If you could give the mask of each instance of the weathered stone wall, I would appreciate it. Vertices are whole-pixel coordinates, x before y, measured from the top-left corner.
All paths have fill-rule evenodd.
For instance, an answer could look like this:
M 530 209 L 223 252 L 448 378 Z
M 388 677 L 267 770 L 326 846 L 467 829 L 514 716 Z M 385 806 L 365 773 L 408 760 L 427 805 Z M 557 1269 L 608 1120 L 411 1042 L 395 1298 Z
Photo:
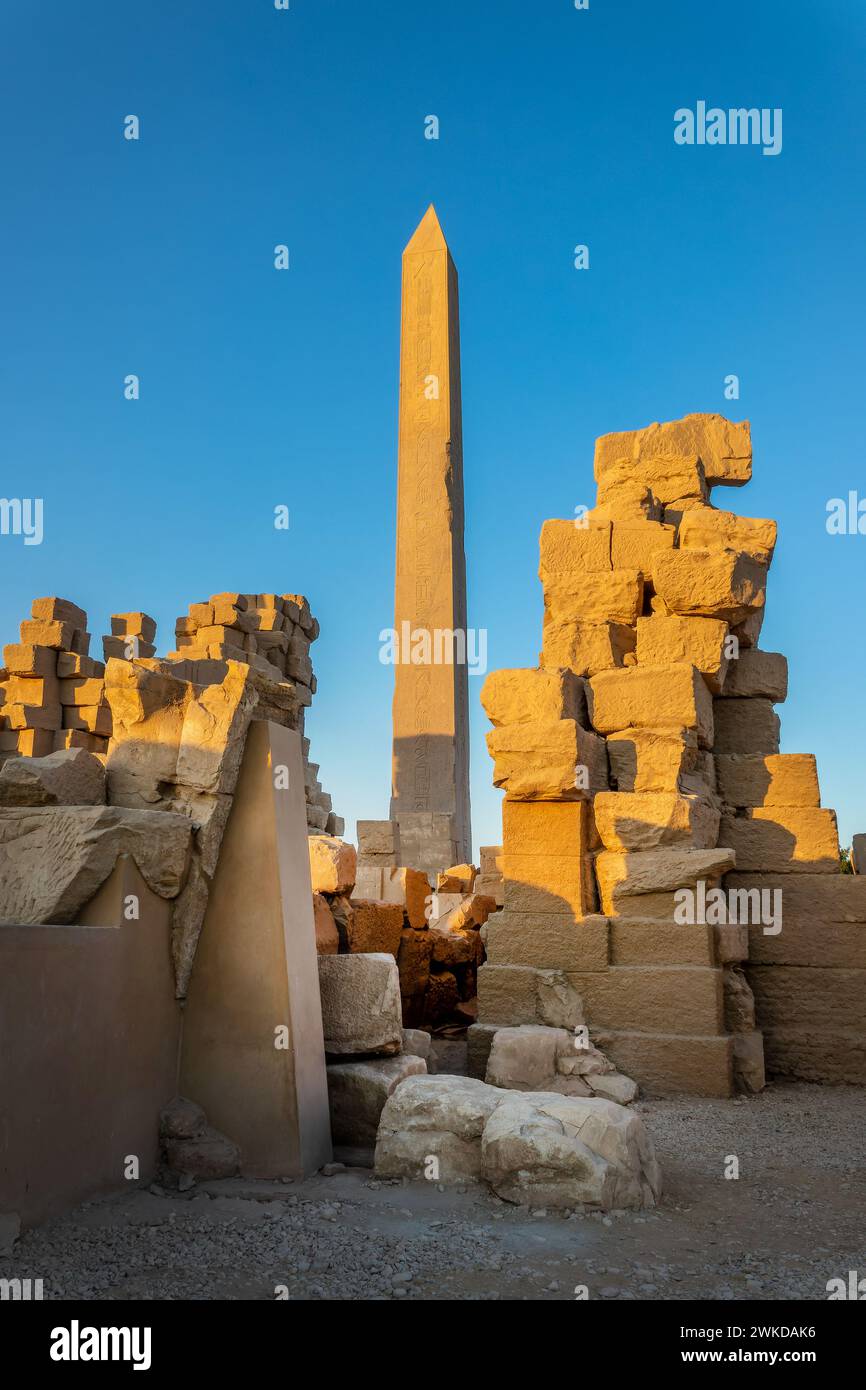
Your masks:
M 582 1000 L 597 1038 L 617 1064 L 649 1088 L 728 1094 L 734 1082 L 749 1090 L 763 1085 L 763 1041 L 772 1071 L 824 1080 L 865 1080 L 866 893 L 855 878 L 840 876 L 835 814 L 820 807 L 814 758 L 779 754 L 778 704 L 788 693 L 785 657 L 758 649 L 776 524 L 716 509 L 709 498 L 712 486 L 741 486 L 751 477 L 750 427 L 710 415 L 689 418 L 599 439 L 596 446 L 597 507 L 576 520 L 547 521 L 542 529 L 540 575 L 544 593 L 543 647 L 539 669 L 493 673 L 481 696 L 494 728 L 488 737 L 496 785 L 503 788 L 504 911 L 488 932 L 488 962 L 479 976 L 480 1020 L 486 1024 L 540 1021 L 537 974 L 558 969 Z M 781 888 L 782 931 L 730 922 L 730 888 Z

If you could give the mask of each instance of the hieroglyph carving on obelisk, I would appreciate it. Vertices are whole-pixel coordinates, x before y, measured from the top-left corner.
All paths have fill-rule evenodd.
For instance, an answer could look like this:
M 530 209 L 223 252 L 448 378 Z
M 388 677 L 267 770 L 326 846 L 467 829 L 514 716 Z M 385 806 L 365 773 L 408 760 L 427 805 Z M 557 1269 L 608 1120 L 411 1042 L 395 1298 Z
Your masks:
M 393 707 L 392 817 L 400 822 L 405 863 L 428 869 L 445 866 L 452 851 L 460 861 L 470 857 L 468 686 L 466 658 L 466 603 L 459 330 L 457 273 L 434 209 L 430 206 L 403 254 L 395 617 L 398 650 Z

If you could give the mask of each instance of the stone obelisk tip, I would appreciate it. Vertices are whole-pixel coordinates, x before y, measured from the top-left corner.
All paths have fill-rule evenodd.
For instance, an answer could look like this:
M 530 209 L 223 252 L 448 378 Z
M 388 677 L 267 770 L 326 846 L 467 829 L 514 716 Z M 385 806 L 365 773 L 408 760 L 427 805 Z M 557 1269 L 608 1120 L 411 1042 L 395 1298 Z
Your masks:
M 448 250 L 447 244 L 435 208 L 431 202 L 405 249 L 404 254 L 429 252 L 436 250 Z

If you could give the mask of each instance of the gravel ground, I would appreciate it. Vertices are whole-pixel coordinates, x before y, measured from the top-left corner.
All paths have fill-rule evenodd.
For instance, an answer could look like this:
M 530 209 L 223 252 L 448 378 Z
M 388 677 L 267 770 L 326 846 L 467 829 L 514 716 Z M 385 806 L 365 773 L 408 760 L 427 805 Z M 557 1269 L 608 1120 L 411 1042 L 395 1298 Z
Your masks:
M 347 1169 L 296 1184 L 255 1183 L 239 1179 L 196 1187 L 186 1194 L 138 1191 L 82 1205 L 67 1217 L 23 1234 L 12 1256 L 0 1260 L 0 1277 L 43 1278 L 46 1298 L 141 1300 L 158 1299 L 302 1299 L 574 1299 L 577 1286 L 586 1286 L 589 1298 L 628 1299 L 826 1300 L 826 1281 L 855 1269 L 866 1275 L 866 1088 L 778 1084 L 757 1097 L 732 1101 L 689 1099 L 638 1102 L 663 1168 L 666 1194 L 655 1212 L 563 1215 L 512 1207 L 479 1187 L 444 1191 L 431 1184 L 377 1182 L 368 1169 Z M 739 1178 L 724 1177 L 731 1155 L 739 1160 Z

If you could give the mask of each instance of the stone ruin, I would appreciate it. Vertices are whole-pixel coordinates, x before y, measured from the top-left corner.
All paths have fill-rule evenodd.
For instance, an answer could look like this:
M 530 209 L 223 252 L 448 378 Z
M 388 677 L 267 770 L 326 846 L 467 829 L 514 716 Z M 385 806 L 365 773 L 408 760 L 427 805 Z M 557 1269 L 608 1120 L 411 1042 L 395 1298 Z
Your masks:
M 835 812 L 821 807 L 814 756 L 779 753 L 780 721 L 774 707 L 788 694 L 785 656 L 758 648 L 777 525 L 716 508 L 710 491 L 748 483 L 752 459 L 749 427 L 710 414 L 691 417 L 599 438 L 595 450 L 596 507 L 576 519 L 547 521 L 542 528 L 539 576 L 544 596 L 543 645 L 537 669 L 497 671 L 487 678 L 481 699 L 494 728 L 487 737 L 496 786 L 503 788 L 504 909 L 486 928 L 487 962 L 479 971 L 479 1023 L 470 1030 L 470 1053 L 479 1075 L 501 1026 L 552 1024 L 551 990 L 572 1018 L 584 1013 L 595 1040 L 618 1065 L 651 1091 L 723 1095 L 762 1088 L 766 1071 L 807 1080 L 862 1083 L 866 1078 L 866 883 L 841 871 Z

